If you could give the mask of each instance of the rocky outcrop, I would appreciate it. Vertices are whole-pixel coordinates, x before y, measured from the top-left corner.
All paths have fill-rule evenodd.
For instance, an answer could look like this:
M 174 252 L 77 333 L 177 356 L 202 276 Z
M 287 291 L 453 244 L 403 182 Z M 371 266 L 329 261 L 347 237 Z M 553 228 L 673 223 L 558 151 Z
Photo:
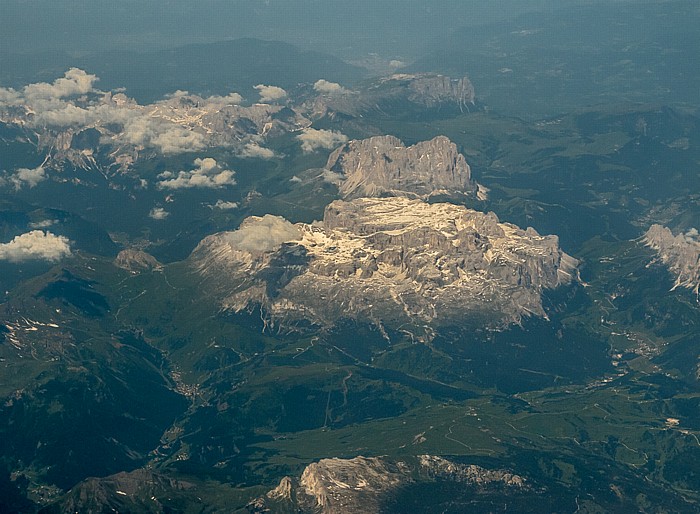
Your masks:
M 114 261 L 115 266 L 133 273 L 139 273 L 145 271 L 157 270 L 163 268 L 162 264 L 155 259 L 152 255 L 142 251 L 134 249 L 127 249 L 120 251 Z
M 128 473 L 122 472 L 105 478 L 88 478 L 71 489 L 61 500 L 45 509 L 45 512 L 56 514 L 83 512 L 142 512 L 157 513 L 170 512 L 171 510 L 162 504 L 168 502 L 172 496 L 185 493 L 195 488 L 193 483 L 177 480 L 143 469 L 139 469 Z
M 330 514 L 350 514 L 382 511 L 391 495 L 419 483 L 455 482 L 482 492 L 492 490 L 505 492 L 526 490 L 530 487 L 526 479 L 507 470 L 490 470 L 479 466 L 459 464 L 444 458 L 430 455 L 420 455 L 417 463 L 395 462 L 383 457 L 366 458 L 361 456 L 350 459 L 323 459 L 306 467 L 298 481 L 285 477 L 277 488 L 290 486 L 294 491 L 288 495 L 284 506 L 296 512 Z M 251 505 L 253 512 L 268 512 L 281 504 L 269 500 L 277 497 L 269 493 L 265 497 L 257 498 Z
M 325 459 L 307 466 L 301 477 L 297 496 L 301 509 L 306 512 L 341 513 L 379 512 L 383 494 L 397 487 L 408 480 L 407 471 L 380 458 L 367 458 L 359 456 L 353 459 Z
M 395 198 L 367 198 L 333 202 L 326 208 L 323 223 L 293 225 L 279 217 L 249 218 L 239 231 L 217 234 L 202 241 L 190 257 L 190 263 L 203 277 L 208 291 L 218 291 L 223 309 L 238 312 L 261 307 L 270 327 L 285 330 L 304 322 L 328 328 L 343 319 L 371 322 L 378 327 L 399 329 L 419 338 L 431 338 L 434 328 L 445 326 L 499 327 L 518 322 L 525 316 L 546 316 L 540 296 L 543 290 L 570 283 L 576 274 L 577 261 L 560 250 L 556 236 L 541 236 L 531 228 L 523 230 L 511 224 L 501 223 L 493 213 L 486 214 L 448 203 L 431 204 L 418 200 Z
M 316 96 L 310 101 L 302 105 L 302 110 L 312 118 L 346 116 L 357 117 L 370 112 L 375 114 L 410 115 L 418 115 L 433 111 L 438 111 L 446 115 L 453 113 L 458 114 L 469 110 L 475 102 L 475 89 L 468 77 L 455 78 L 433 73 L 422 73 L 420 74 L 396 74 L 376 80 L 360 90 L 351 90 L 343 89 Z
M 398 87 L 405 86 L 408 90 L 407 98 L 412 102 L 423 105 L 427 108 L 433 108 L 440 105 L 454 103 L 462 110 L 475 103 L 475 90 L 473 85 L 467 77 L 455 78 L 437 74 L 395 74 L 383 80 L 383 84 Z
M 439 456 L 421 455 L 419 458 L 421 471 L 431 478 L 440 479 L 480 486 L 484 487 L 497 484 L 513 488 L 524 488 L 528 487 L 527 482 L 524 478 L 509 471 L 499 469 L 495 470 L 491 470 L 472 464 L 466 465 L 453 462 Z
M 341 174 L 345 179 L 340 186 L 340 193 L 345 198 L 392 196 L 407 196 L 425 198 L 438 194 L 449 195 L 473 195 L 476 190 L 476 185 L 471 178 L 471 170 L 465 159 L 458 151 L 456 145 L 446 137 L 442 136 L 407 147 L 398 138 L 391 136 L 377 136 L 368 139 L 352 141 L 341 146 L 330 155 L 326 167 L 330 171 Z
M 658 225 L 652 225 L 646 233 L 644 237 L 645 244 L 656 251 L 660 259 L 676 277 L 674 288 L 681 287 L 687 288 L 698 294 L 700 290 L 700 238 L 696 229 L 674 236 L 669 228 Z

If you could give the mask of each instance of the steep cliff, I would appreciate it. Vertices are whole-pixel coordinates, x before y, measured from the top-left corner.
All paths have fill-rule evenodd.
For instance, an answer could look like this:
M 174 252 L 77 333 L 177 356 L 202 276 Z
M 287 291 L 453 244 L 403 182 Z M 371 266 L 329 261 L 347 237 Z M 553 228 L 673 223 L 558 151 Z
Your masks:
M 339 188 L 343 198 L 376 197 L 389 195 L 427 198 L 436 194 L 451 195 L 473 195 L 476 191 L 476 184 L 472 181 L 470 168 L 463 156 L 458 151 L 456 145 L 447 138 L 442 136 L 407 147 L 398 139 L 392 136 L 378 136 L 367 139 L 352 141 L 341 146 L 331 154 L 326 165 L 326 169 L 341 174 L 345 179 Z
M 658 225 L 652 225 L 644 236 L 644 242 L 657 252 L 661 260 L 676 277 L 674 288 L 683 287 L 690 289 L 698 295 L 700 289 L 700 238 L 697 230 L 693 229 L 687 232 L 674 236 L 669 228 Z
M 338 89 L 317 95 L 302 106 L 305 113 L 314 118 L 327 116 L 332 118 L 338 115 L 357 117 L 367 113 L 418 116 L 438 112 L 442 115 L 459 114 L 472 108 L 475 102 L 475 89 L 468 77 L 453 78 L 448 76 L 432 73 L 407 74 L 401 73 L 378 79 L 357 90 Z

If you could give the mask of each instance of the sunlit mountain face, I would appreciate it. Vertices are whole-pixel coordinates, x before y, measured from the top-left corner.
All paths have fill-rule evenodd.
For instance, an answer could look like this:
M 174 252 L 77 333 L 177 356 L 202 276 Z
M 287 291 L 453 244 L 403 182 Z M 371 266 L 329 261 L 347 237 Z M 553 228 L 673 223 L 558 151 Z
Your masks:
M 696 57 L 700 48 L 700 10 L 692 1 L 438 2 L 367 2 L 174 0 L 160 3 L 6 0 L 0 14 L 0 513 L 197 512 L 421 513 L 444 512 L 696 512 L 699 496 L 700 370 L 700 121 Z

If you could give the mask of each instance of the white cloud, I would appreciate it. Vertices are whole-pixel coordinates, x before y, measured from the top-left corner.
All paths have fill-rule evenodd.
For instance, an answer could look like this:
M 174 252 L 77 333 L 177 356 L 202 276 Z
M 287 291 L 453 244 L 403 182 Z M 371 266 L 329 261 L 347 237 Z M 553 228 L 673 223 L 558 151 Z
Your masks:
M 190 95 L 189 91 L 185 90 L 177 90 L 172 93 L 165 95 L 166 98 L 180 98 L 185 97 Z
M 34 101 L 58 99 L 87 93 L 93 91 L 93 85 L 98 79 L 95 75 L 91 75 L 80 69 L 76 68 L 70 68 L 64 75 L 64 77 L 56 79 L 52 84 L 46 83 L 37 83 L 28 85 L 23 88 L 23 92 L 26 99 L 31 102 Z
M 389 62 L 389 66 L 396 69 L 399 68 L 405 67 L 406 65 L 406 63 L 402 61 L 398 60 L 392 60 Z
M 205 99 L 208 106 L 221 108 L 231 105 L 237 105 L 241 103 L 243 99 L 241 95 L 235 92 L 233 92 L 226 96 L 212 96 Z
M 57 236 L 50 232 L 44 232 L 39 230 L 36 230 L 17 236 L 9 243 L 0 244 L 0 260 L 5 260 L 11 262 L 17 263 L 29 260 L 43 260 L 51 262 L 57 261 L 71 254 L 70 246 L 70 242 L 65 236 Z
M 6 106 L 10 107 L 20 105 L 24 102 L 21 94 L 15 90 L 11 88 L 0 88 L 0 106 Z
M 29 223 L 29 227 L 33 229 L 36 229 L 47 228 L 59 223 L 59 221 L 55 219 L 46 219 L 48 220 L 44 220 L 36 222 Z
M 162 189 L 208 188 L 218 188 L 226 186 L 231 186 L 236 184 L 235 175 L 234 171 L 222 168 L 214 158 L 197 158 L 194 162 L 195 169 L 188 171 L 180 171 L 176 174 L 169 171 L 164 172 L 159 175 L 158 187 Z
M 306 128 L 296 137 L 301 143 L 302 150 L 306 153 L 313 152 L 320 149 L 332 149 L 343 143 L 347 142 L 348 140 L 347 136 L 339 132 L 320 129 Z
M 237 202 L 226 201 L 219 199 L 212 207 L 217 208 L 223 210 L 233 210 L 238 208 L 239 206 Z
M 262 147 L 255 143 L 247 143 L 244 147 L 240 154 L 241 157 L 248 158 L 271 159 L 275 157 L 275 152 L 268 148 Z
M 26 185 L 30 188 L 32 188 L 47 178 L 44 167 L 40 166 L 32 169 L 24 168 L 18 168 L 15 172 L 9 179 L 9 180 L 14 186 L 17 191 Z
M 696 244 L 700 243 L 700 234 L 696 228 L 690 228 L 684 235 L 685 238 L 687 242 Z
M 338 186 L 346 179 L 342 174 L 334 172 L 330 170 L 324 169 L 321 175 L 324 181 Z
M 314 90 L 320 93 L 325 94 L 333 94 L 342 93 L 346 91 L 340 84 L 328 81 L 324 79 L 320 79 L 314 83 Z
M 154 207 L 149 213 L 149 217 L 155 220 L 163 220 L 171 214 L 164 209 L 165 208 L 159 207 Z
M 290 177 L 289 182 L 296 183 L 301 183 L 303 180 L 299 177 L 295 175 L 291 178 Z
M 260 102 L 265 103 L 272 103 L 281 100 L 287 96 L 287 92 L 283 89 L 276 86 L 260 84 L 254 87 L 260 93 Z
M 126 142 L 135 145 L 158 148 L 163 154 L 174 154 L 202 150 L 206 144 L 206 139 L 204 135 L 167 121 L 136 113 L 137 115 L 127 119 L 124 125 L 122 136 Z
M 244 220 L 239 229 L 233 232 L 228 233 L 226 239 L 234 248 L 247 251 L 256 251 L 260 252 L 273 250 L 286 242 L 299 240 L 301 237 L 301 233 L 298 227 L 281 217 L 268 214 L 262 217 L 251 217 Z
M 37 111 L 32 120 L 33 126 L 44 126 L 44 125 L 57 127 L 82 126 L 89 124 L 95 119 L 94 113 L 90 110 L 79 107 L 67 102 L 59 102 L 55 103 L 35 103 L 34 106 Z

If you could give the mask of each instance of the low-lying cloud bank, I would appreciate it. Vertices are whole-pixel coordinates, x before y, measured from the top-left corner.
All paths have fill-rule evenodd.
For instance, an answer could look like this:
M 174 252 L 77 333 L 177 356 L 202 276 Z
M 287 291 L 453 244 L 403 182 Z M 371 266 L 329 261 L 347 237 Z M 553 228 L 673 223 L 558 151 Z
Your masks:
M 37 83 L 28 85 L 21 89 L 0 88 L 0 119 L 7 120 L 22 118 L 27 127 L 39 130 L 78 130 L 85 127 L 115 125 L 120 127 L 112 143 L 152 149 L 167 155 L 201 150 L 207 146 L 207 137 L 203 133 L 193 130 L 181 113 L 172 113 L 171 105 L 183 99 L 189 94 L 185 91 L 177 91 L 163 100 L 147 106 L 140 105 L 122 93 L 105 92 L 95 88 L 97 77 L 77 68 L 72 68 L 52 83 Z M 242 96 L 233 92 L 226 96 L 213 96 L 206 98 L 198 98 L 197 108 L 215 111 L 240 104 Z

